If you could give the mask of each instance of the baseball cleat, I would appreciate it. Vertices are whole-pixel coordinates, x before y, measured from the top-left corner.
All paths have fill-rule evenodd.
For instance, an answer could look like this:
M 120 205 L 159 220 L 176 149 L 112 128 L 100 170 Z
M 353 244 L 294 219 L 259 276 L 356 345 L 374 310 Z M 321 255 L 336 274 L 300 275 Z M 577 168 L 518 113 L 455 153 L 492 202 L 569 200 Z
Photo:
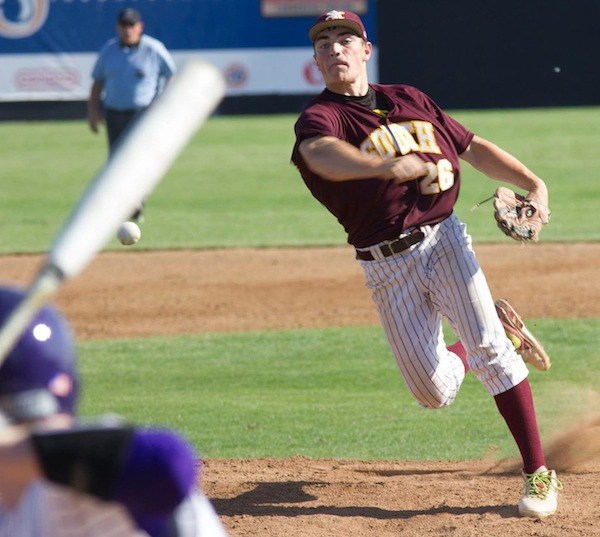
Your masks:
M 498 299 L 495 303 L 497 313 L 504 328 L 507 336 L 513 344 L 517 352 L 526 364 L 527 362 L 540 371 L 547 371 L 551 366 L 550 359 L 541 344 L 526 327 L 522 319 L 510 304 L 504 299 Z
M 525 481 L 525 488 L 524 495 L 519 502 L 518 509 L 521 516 L 540 519 L 555 513 L 557 509 L 557 493 L 564 488 L 557 478 L 554 470 L 548 470 L 543 466 L 539 470 L 532 474 L 522 474 Z

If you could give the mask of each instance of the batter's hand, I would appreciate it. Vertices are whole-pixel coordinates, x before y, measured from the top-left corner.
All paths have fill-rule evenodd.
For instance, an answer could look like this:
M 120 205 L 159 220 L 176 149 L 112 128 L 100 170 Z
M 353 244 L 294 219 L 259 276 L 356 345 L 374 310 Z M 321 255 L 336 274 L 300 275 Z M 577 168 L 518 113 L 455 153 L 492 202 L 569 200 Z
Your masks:
M 387 161 L 387 166 L 388 170 L 384 178 L 393 180 L 399 184 L 422 177 L 430 177 L 435 178 L 437 175 L 437 167 L 433 163 L 425 161 L 415 154 L 411 154 L 404 156 L 395 158 Z

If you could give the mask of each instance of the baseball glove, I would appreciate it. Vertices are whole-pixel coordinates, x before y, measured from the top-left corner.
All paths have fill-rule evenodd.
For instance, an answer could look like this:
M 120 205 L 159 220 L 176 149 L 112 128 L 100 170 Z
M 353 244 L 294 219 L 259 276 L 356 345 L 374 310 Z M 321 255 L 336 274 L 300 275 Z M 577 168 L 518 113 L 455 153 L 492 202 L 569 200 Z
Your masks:
M 527 199 L 509 189 L 504 187 L 499 187 L 494 194 L 494 216 L 501 231 L 508 236 L 517 241 L 532 241 L 537 242 L 543 225 L 548 224 L 551 214 L 547 207 L 535 201 Z

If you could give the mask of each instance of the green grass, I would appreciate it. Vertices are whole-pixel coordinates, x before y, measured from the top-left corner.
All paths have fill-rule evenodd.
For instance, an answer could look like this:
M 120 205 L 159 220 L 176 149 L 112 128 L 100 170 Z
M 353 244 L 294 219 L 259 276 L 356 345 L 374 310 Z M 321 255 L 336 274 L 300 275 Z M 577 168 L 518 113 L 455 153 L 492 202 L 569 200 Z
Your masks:
M 346 236 L 338 223 L 309 193 L 290 161 L 295 115 L 273 116 L 215 116 L 197 134 L 149 199 L 143 238 L 136 248 L 198 248 L 222 246 L 259 246 L 344 244 Z M 3 184 L 0 209 L 4 225 L 0 227 L 0 253 L 43 251 L 60 228 L 75 202 L 104 161 L 106 148 L 104 134 L 93 136 L 84 121 L 46 122 L 0 123 L 3 145 Z M 594 171 L 600 168 L 600 154 L 594 145 L 600 137 L 600 107 L 511 111 L 458 111 L 453 114 L 472 129 L 512 152 L 547 181 L 550 191 L 552 222 L 543 232 L 544 241 L 586 241 L 599 239 L 597 208 L 600 190 Z M 506 241 L 493 222 L 491 202 L 472 212 L 471 207 L 491 194 L 498 185 L 464 165 L 464 183 L 456 210 L 466 222 L 476 241 Z M 108 248 L 120 248 L 115 239 Z
M 104 412 L 117 412 L 129 419 L 145 423 L 168 424 L 183 432 L 205 457 L 280 457 L 293 456 L 378 459 L 459 459 L 480 457 L 494 446 L 502 457 L 516 456 L 514 444 L 489 395 L 471 373 L 453 405 L 443 410 L 424 410 L 408 395 L 379 326 L 316 330 L 266 331 L 235 334 L 222 334 L 80 343 L 84 384 L 83 413 L 93 415 Z M 586 397 L 600 382 L 599 337 L 600 320 L 538 321 L 531 321 L 555 361 L 547 374 L 533 370 L 529 378 L 535 393 L 542 435 L 550 435 L 567 416 L 571 419 L 591 401 Z
M 143 237 L 140 248 L 195 248 L 200 247 L 323 244 L 342 244 L 345 240 L 343 231 L 334 219 L 313 199 L 290 163 L 293 129 L 293 116 L 250 117 L 215 117 L 197 134 L 149 199 Z M 0 253 L 43 251 L 60 228 L 84 188 L 104 162 L 106 143 L 103 136 L 92 136 L 84 122 L 32 123 L 0 123 L 6 157 L 3 161 L 3 195 L 0 199 L 0 212 L 11 225 L 0 227 Z M 115 239 L 108 248 L 121 248 Z

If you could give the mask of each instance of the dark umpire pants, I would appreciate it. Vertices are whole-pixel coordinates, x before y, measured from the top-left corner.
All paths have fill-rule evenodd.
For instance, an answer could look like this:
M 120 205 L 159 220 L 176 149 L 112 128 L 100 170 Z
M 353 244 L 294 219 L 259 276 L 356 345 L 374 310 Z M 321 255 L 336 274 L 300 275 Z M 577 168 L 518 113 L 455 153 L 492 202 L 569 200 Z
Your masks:
M 121 110 L 106 108 L 105 111 L 105 117 L 110 154 L 114 151 L 117 142 L 122 133 L 140 116 L 143 110 Z
M 120 137 L 127 129 L 131 127 L 134 123 L 143 113 L 144 109 L 136 110 L 118 110 L 109 108 L 105 108 L 105 119 L 107 131 L 109 147 L 109 154 L 112 154 L 117 146 Z M 131 216 L 132 219 L 140 221 L 144 206 L 144 200 L 141 204 Z

